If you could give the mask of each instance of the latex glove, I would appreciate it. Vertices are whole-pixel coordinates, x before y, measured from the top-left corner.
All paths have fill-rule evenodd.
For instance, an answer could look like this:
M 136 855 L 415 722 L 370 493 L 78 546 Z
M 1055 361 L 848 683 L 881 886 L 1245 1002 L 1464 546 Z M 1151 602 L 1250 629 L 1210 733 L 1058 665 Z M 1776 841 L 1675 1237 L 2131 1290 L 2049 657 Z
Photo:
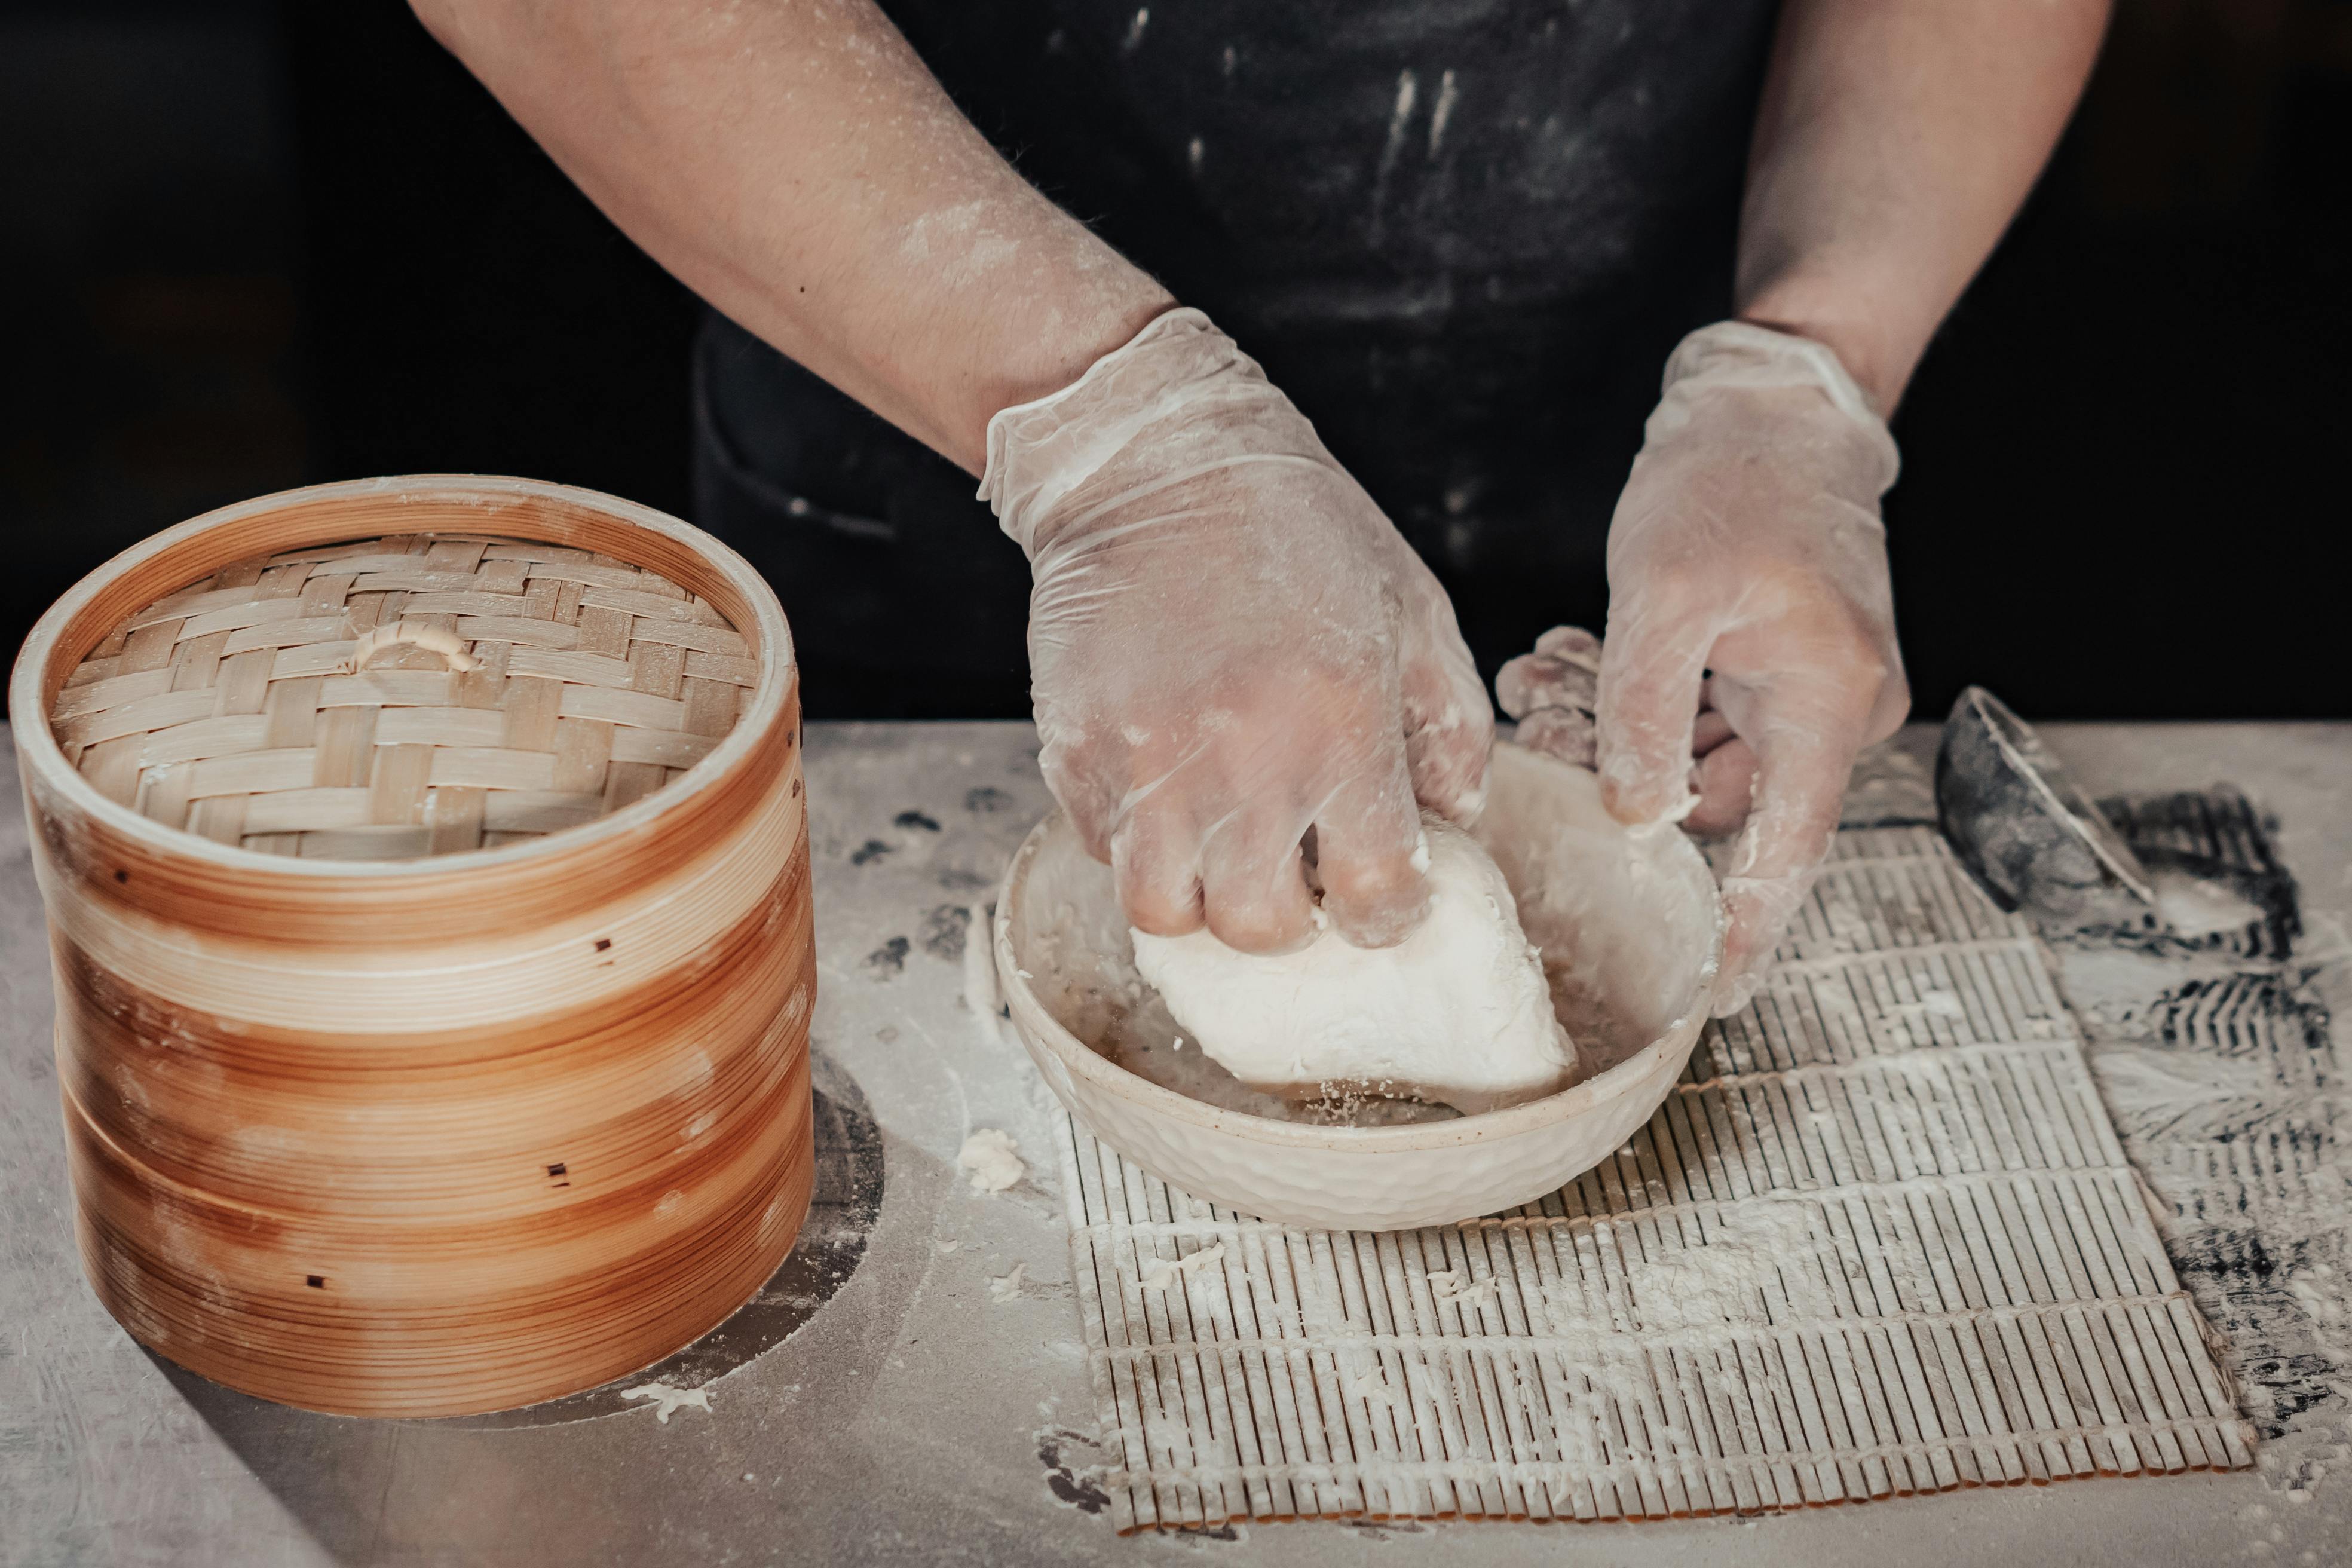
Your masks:
M 1058 395 L 999 412 L 989 424 L 982 494 L 1033 563 L 1029 642 L 1043 773 L 1096 857 L 1112 865 L 1129 920 L 1148 933 L 1179 936 L 1202 926 L 1245 952 L 1290 951 L 1313 940 L 1322 915 L 1358 945 L 1392 945 L 1411 931 L 1426 902 L 1418 803 L 1461 821 L 1481 805 L 1494 717 L 1444 590 L 1370 498 L 1326 451 L 1307 419 L 1202 313 L 1184 308 L 1165 313 Z M 1320 911 L 1307 881 L 1300 841 L 1314 829 Z
M 1615 513 L 1606 552 L 1612 602 L 1598 680 L 1599 768 L 1610 809 L 1626 823 L 1660 824 L 1696 815 L 1715 826 L 1746 821 L 1722 884 L 1728 925 L 1717 1015 L 1745 1006 L 1777 940 L 1804 899 L 1834 831 L 1853 762 L 1861 746 L 1893 733 L 1907 709 L 1878 502 L 1899 468 L 1895 442 L 1865 395 L 1825 345 L 1745 323 L 1725 322 L 1691 333 L 1669 358 L 1662 398 Z M 1719 740 L 1692 773 L 1703 704 L 1719 711 Z
M 1532 651 L 1504 663 L 1496 679 L 1496 695 L 1504 712 L 1517 721 L 1516 743 L 1589 770 L 1597 765 L 1597 684 L 1602 641 L 1582 627 L 1558 626 L 1539 637 Z
M 1540 636 L 1530 653 L 1516 657 L 1502 667 L 1495 682 L 1497 700 L 1505 712 L 1517 721 L 1516 742 L 1589 770 L 1598 767 L 1598 679 L 1604 650 L 1603 641 L 1583 627 L 1559 626 Z M 1754 754 L 1743 745 L 1721 761 L 1744 763 L 1744 767 L 1706 766 L 1706 760 L 1733 739 L 1728 721 L 1714 705 L 1704 685 L 1691 744 L 1700 797 L 1683 820 L 1685 829 L 1702 837 L 1728 833 L 1740 826 L 1748 816 Z

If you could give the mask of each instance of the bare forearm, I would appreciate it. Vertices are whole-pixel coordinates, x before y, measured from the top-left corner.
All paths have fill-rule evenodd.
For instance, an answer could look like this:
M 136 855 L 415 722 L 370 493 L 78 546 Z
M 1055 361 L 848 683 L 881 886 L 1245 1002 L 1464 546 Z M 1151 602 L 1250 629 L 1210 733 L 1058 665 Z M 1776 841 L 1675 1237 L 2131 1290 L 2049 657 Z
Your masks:
M 2110 0 L 1790 0 L 1783 11 L 1753 144 L 1741 227 L 1736 301 L 1740 318 L 1826 342 L 1881 406 L 1891 411 L 1931 336 L 2024 199 L 2073 108 L 2097 50 Z
M 890 24 L 866 0 L 755 0 L 726 7 L 663 0 L 414 0 L 419 15 L 623 230 L 716 308 L 906 430 L 977 473 L 987 418 L 998 409 L 1061 388 L 1172 302 L 1160 288 L 1022 180 L 965 121 Z

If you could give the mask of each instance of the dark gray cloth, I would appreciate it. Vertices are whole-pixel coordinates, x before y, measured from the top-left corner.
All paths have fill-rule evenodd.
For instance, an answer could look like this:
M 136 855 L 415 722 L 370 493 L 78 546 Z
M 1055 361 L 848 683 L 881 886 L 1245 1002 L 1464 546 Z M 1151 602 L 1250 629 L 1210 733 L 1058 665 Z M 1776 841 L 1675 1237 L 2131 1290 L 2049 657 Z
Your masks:
M 1486 672 L 1560 620 L 1600 624 L 1601 542 L 1668 351 L 1684 331 L 1726 314 L 1740 182 L 1775 0 L 1192 0 L 1146 8 L 1096 0 L 886 0 L 886 7 L 969 116 L 1034 182 L 1234 336 L 1293 397 L 1444 581 Z M 803 647 L 813 711 L 915 714 L 1025 711 L 1025 567 L 971 497 L 971 479 L 715 316 L 697 349 L 697 497 L 701 517 L 776 580 Z

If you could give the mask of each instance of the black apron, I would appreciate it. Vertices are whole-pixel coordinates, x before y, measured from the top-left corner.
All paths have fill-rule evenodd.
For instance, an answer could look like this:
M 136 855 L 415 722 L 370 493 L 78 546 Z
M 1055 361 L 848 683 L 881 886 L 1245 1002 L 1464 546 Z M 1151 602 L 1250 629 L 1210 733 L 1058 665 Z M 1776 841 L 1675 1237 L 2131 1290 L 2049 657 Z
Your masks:
M 1171 0 L 1146 8 L 1099 0 L 885 0 L 885 7 L 971 120 L 1029 178 L 1256 356 L 1444 580 L 1486 674 L 1560 621 L 1601 624 L 1603 538 L 1668 353 L 1684 331 L 1727 315 L 1742 171 L 1776 4 L 1764 0 Z M 810 713 L 915 717 L 1026 714 L 1026 564 L 973 497 L 973 479 L 713 313 L 695 349 L 695 489 L 698 521 L 751 557 L 777 586 L 796 634 Z

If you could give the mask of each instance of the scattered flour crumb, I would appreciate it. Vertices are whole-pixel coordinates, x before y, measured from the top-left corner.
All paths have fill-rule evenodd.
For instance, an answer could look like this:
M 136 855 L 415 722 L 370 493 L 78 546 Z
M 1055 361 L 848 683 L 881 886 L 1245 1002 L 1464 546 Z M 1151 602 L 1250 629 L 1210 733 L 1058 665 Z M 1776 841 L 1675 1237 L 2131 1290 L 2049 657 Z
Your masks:
M 1141 1289 L 1164 1291 L 1181 1279 L 1200 1272 L 1223 1260 L 1225 1251 L 1224 1243 L 1219 1242 L 1179 1260 L 1156 1260 L 1139 1279 Z
M 1352 1393 L 1372 1405 L 1383 1408 L 1394 1408 L 1394 1400 L 1381 1373 L 1376 1372 L 1362 1375 L 1354 1380 Z
M 1951 992 L 1931 991 L 1916 1002 L 1880 1004 L 1878 1008 L 1888 1019 L 1898 1020 L 1937 1018 L 1964 1023 L 1968 1018 L 1964 1005 Z M 1858 1011 L 1849 997 L 1842 1005 L 1845 1016 L 1858 1016 Z M 1816 997 L 1817 1002 L 1827 1002 L 1831 1007 L 1839 1007 L 1841 1004 L 1828 997 Z
M 1492 1303 L 1496 1300 L 1496 1283 L 1493 1279 L 1467 1282 L 1456 1270 L 1430 1272 L 1428 1279 L 1438 1305 L 1460 1305 L 1466 1308 Z
M 960 1245 L 958 1238 L 942 1238 L 937 1241 L 938 1251 L 942 1255 L 954 1253 Z
M 690 1405 L 708 1412 L 710 1408 L 709 1396 L 707 1388 L 681 1389 L 665 1383 L 654 1382 L 624 1391 L 621 1396 L 625 1400 L 645 1400 L 652 1403 L 658 1422 L 666 1426 L 674 1411 Z
M 1026 1173 L 1026 1166 L 1019 1156 L 1017 1142 L 1009 1134 L 1000 1130 L 984 1128 L 974 1131 L 963 1143 L 958 1156 L 958 1164 L 969 1173 L 971 1190 L 982 1193 L 1001 1193 L 1016 1185 Z
M 1002 1302 L 1018 1299 L 1023 1293 L 1025 1271 L 1025 1262 L 1016 1262 L 1006 1275 L 992 1278 L 989 1282 L 989 1291 L 992 1300 Z

